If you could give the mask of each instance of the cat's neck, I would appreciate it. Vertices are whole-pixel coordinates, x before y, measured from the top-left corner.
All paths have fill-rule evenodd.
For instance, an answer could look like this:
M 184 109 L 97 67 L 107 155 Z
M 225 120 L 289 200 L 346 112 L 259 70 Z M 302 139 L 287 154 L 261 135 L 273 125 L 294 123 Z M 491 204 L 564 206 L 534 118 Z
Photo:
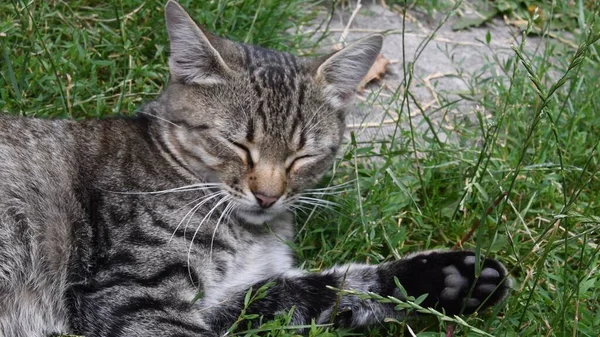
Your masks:
M 169 152 L 160 141 L 155 130 L 155 120 L 143 114 L 139 114 L 133 117 L 98 120 L 89 120 L 72 123 L 72 131 L 80 141 L 74 145 L 80 158 L 81 172 L 99 186 L 121 186 L 123 190 L 132 189 L 166 189 L 188 184 L 198 183 L 202 181 L 171 158 Z

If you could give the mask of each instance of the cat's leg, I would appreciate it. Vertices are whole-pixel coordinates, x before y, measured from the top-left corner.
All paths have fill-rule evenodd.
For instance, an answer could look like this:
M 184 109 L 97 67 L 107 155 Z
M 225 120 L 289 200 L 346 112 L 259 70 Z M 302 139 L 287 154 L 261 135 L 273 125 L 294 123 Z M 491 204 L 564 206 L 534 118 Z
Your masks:
M 66 277 L 50 263 L 47 252 L 41 248 L 43 244 L 35 239 L 44 235 L 36 235 L 36 231 L 25 221 L 26 215 L 22 213 L 21 208 L 0 202 L 0 337 L 44 337 L 54 332 L 66 331 L 68 327 L 68 318 L 66 308 L 62 302 L 63 295 L 66 284 Z
M 195 309 L 191 301 L 193 294 L 185 283 L 175 279 L 158 278 L 154 279 L 134 279 L 128 282 L 115 282 L 109 285 L 100 285 L 81 287 L 74 289 L 77 295 L 75 299 L 77 315 L 72 322 L 73 333 L 87 337 L 147 337 L 151 336 L 170 337 L 213 337 L 217 336 L 204 321 L 201 313 Z
M 424 294 L 429 294 L 420 305 L 424 307 L 431 307 L 441 310 L 450 315 L 461 314 L 469 314 L 479 310 L 483 310 L 503 300 L 510 290 L 511 284 L 506 268 L 498 261 L 491 259 L 476 261 L 475 253 L 468 251 L 429 251 L 412 254 L 400 260 L 383 264 L 376 266 L 377 282 L 366 287 L 359 284 L 355 287 L 350 283 L 345 288 L 355 289 L 361 291 L 369 290 L 384 296 L 392 296 L 402 299 L 403 296 L 396 286 L 393 277 L 397 277 L 409 296 L 418 297 Z M 377 322 L 383 318 L 381 314 L 388 314 L 390 306 L 375 306 L 374 301 L 362 301 L 352 296 L 341 297 L 339 308 L 343 313 L 340 318 L 342 325 L 360 326 Z M 363 280 L 373 275 L 365 268 Z M 401 317 L 402 313 L 395 312 L 391 317 Z M 476 263 L 480 268 L 480 274 L 476 276 Z M 360 275 L 360 267 L 356 272 Z
M 352 295 L 340 295 L 328 286 L 340 289 L 349 289 L 361 292 L 369 291 L 385 296 L 401 297 L 393 278 L 397 277 L 409 295 L 417 297 L 424 294 L 429 294 L 421 306 L 432 307 L 445 311 L 449 314 L 470 313 L 497 303 L 505 297 L 509 288 L 506 270 L 501 263 L 490 259 L 483 260 L 480 277 L 475 276 L 475 256 L 472 252 L 462 251 L 453 252 L 439 251 L 430 251 L 411 255 L 400 260 L 379 265 L 364 265 L 352 264 L 338 267 L 319 273 L 300 273 L 286 274 L 256 284 L 252 287 L 254 291 L 265 284 L 271 282 L 265 297 L 252 303 L 247 309 L 247 313 L 259 314 L 268 318 L 289 310 L 294 306 L 293 324 L 307 324 L 313 319 L 320 323 L 335 322 L 341 326 L 360 327 L 382 321 L 387 317 L 401 317 L 403 313 L 395 311 L 392 305 L 379 303 L 373 300 L 362 300 Z M 245 291 L 233 291 L 218 303 L 213 303 L 201 309 L 205 313 L 206 321 L 217 331 L 222 333 L 235 321 L 244 305 Z

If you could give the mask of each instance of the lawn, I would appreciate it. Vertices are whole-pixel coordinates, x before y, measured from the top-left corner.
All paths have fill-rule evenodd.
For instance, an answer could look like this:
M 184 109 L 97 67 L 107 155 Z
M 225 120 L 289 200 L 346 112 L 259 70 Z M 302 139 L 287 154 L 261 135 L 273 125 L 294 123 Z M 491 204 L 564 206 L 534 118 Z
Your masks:
M 509 60 L 489 59 L 491 74 L 468 83 L 471 89 L 459 99 L 476 103 L 482 112 L 470 125 L 438 130 L 415 122 L 407 111 L 411 90 L 398 90 L 388 104 L 397 121 L 396 136 L 371 144 L 358 143 L 352 136 L 323 186 L 342 185 L 323 197 L 337 205 L 330 208 L 314 208 L 298 215 L 298 238 L 293 246 L 304 269 L 317 270 L 348 261 L 378 263 L 423 249 L 461 247 L 498 259 L 507 265 L 514 280 L 514 291 L 504 304 L 479 315 L 458 319 L 441 315 L 402 322 L 387 322 L 368 331 L 370 336 L 490 336 L 597 336 L 600 329 L 600 298 L 598 265 L 600 238 L 600 54 L 599 3 L 595 1 L 559 1 L 554 8 L 542 1 L 493 1 L 495 13 L 524 23 L 524 35 L 540 34 L 544 40 L 553 42 L 531 54 L 526 47 L 527 39 L 516 46 Z M 13 1 L 0 3 L 0 112 L 31 116 L 81 119 L 133 114 L 142 103 L 155 97 L 167 80 L 167 38 L 164 26 L 163 1 Z M 303 54 L 311 53 L 319 40 L 327 40 L 327 13 L 343 4 L 294 0 L 218 0 L 210 1 L 180 1 L 198 21 L 216 33 L 240 41 Z M 428 13 L 443 26 L 448 15 L 460 15 L 461 5 L 451 6 L 433 1 L 395 1 L 397 8 Z M 285 317 L 266 323 L 258 330 L 248 331 L 243 316 L 232 334 L 285 335 L 293 333 Z M 310 335 L 328 336 L 352 334 L 326 326 L 313 326 Z M 324 16 L 321 33 L 309 35 L 298 30 L 304 25 L 319 23 Z M 557 30 L 570 32 L 569 43 L 554 43 Z M 446 104 L 439 108 L 450 113 L 458 103 L 441 97 Z M 366 101 L 377 102 L 377 89 Z M 392 27 L 395 34 L 405 34 L 401 27 Z M 407 71 L 402 84 L 413 80 Z M 482 45 L 493 38 L 481 35 Z M 535 12 L 535 4 L 547 6 Z

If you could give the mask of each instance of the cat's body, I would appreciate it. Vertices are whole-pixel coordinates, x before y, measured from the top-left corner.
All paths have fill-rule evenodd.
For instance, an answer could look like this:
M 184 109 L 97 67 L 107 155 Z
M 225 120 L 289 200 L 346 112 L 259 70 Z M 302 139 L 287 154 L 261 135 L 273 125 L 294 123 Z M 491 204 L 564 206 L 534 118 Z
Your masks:
M 75 333 L 87 336 L 211 336 L 225 332 L 239 315 L 246 291 L 274 281 L 265 298 L 252 304 L 248 310 L 269 317 L 293 308 L 295 324 L 333 321 L 356 328 L 390 317 L 402 316 L 393 307 L 338 294 L 327 286 L 396 295 L 394 277 L 398 277 L 410 295 L 430 294 L 424 305 L 438 306 L 452 313 L 470 312 L 500 301 L 507 292 L 506 272 L 500 263 L 485 259 L 480 279 L 475 278 L 472 252 L 426 252 L 378 266 L 346 265 L 319 273 L 306 273 L 293 268 L 294 260 L 288 244 L 295 236 L 290 209 L 303 200 L 302 191 L 316 182 L 329 165 L 339 145 L 344 128 L 343 112 L 356 86 L 371 65 L 381 46 L 381 37 L 366 38 L 324 60 L 307 60 L 255 47 L 234 44 L 201 31 L 178 5 L 170 1 L 166 9 L 171 45 L 171 81 L 159 98 L 143 107 L 136 118 L 79 122 L 0 117 L 0 337 L 43 336 L 53 333 Z M 472 299 L 465 298 L 473 285 Z M 338 309 L 344 314 L 332 317 Z
M 275 219 L 270 233 L 265 227 L 246 224 L 235 216 L 221 217 L 224 208 L 217 208 L 211 217 L 198 226 L 207 211 L 218 202 L 217 198 L 208 201 L 195 217 L 182 219 L 200 197 L 212 192 L 197 191 L 148 194 L 136 192 L 165 190 L 200 182 L 192 177 L 183 175 L 164 158 L 149 134 L 149 120 L 142 116 L 136 119 L 75 122 L 0 117 L 0 179 L 3 183 L 0 192 L 3 196 L 0 207 L 4 212 L 1 222 L 0 279 L 0 299 L 9 304 L 0 317 L 0 327 L 6 328 L 4 320 L 21 323 L 26 336 L 33 336 L 40 331 L 52 331 L 53 326 L 64 327 L 53 331 L 66 331 L 86 325 L 74 316 L 74 311 L 92 310 L 105 325 L 119 324 L 108 314 L 104 318 L 100 308 L 112 309 L 131 304 L 106 285 L 121 282 L 125 288 L 148 286 L 155 291 L 165 282 L 162 301 L 173 303 L 190 303 L 199 291 L 205 292 L 201 303 L 217 304 L 229 290 L 247 286 L 292 268 L 293 262 L 291 251 L 285 241 L 293 240 L 293 226 L 290 216 L 285 213 Z M 7 336 L 18 336 L 18 332 L 1 331 Z M 53 163 L 43 166 L 31 165 L 36 162 Z M 140 176 L 158 178 L 141 180 Z M 103 298 L 111 304 L 101 304 Z M 115 333 L 102 333 L 111 337 Z

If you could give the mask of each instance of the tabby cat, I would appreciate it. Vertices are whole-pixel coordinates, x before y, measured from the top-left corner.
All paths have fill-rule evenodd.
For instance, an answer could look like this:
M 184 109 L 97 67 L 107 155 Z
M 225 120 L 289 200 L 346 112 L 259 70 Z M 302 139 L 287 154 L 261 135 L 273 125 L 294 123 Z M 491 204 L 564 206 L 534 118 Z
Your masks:
M 329 323 L 355 328 L 403 315 L 390 305 L 340 294 L 331 287 L 402 297 L 394 282 L 396 276 L 410 296 L 428 295 L 423 304 L 452 314 L 471 313 L 501 301 L 508 292 L 507 272 L 500 262 L 490 259 L 477 260 L 469 251 L 432 251 L 416 253 L 397 261 L 376 265 L 348 264 L 312 274 L 294 268 L 294 256 L 286 243 L 295 237 L 290 211 L 306 189 L 315 184 L 332 163 L 345 129 L 344 116 L 357 86 L 374 61 L 382 45 L 382 36 L 368 36 L 325 58 L 308 59 L 221 39 L 199 28 L 180 5 L 170 0 L 165 8 L 170 44 L 170 81 L 158 99 L 145 105 L 134 118 L 79 121 L 0 117 L 0 337 L 33 337 L 64 333 L 93 336 L 215 336 L 224 334 L 241 312 L 247 291 L 269 283 L 265 297 L 251 304 L 247 311 L 268 318 L 294 308 L 292 324 Z M 475 277 L 476 264 L 481 264 L 481 273 Z

